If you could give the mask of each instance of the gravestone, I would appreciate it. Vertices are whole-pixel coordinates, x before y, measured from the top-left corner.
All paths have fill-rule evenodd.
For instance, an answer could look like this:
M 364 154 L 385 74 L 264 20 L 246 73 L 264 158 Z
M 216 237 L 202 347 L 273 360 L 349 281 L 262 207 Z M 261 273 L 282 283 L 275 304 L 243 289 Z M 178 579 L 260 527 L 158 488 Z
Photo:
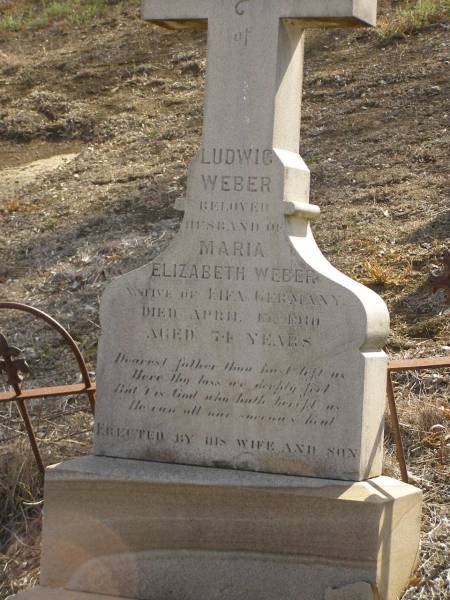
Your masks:
M 24 599 L 94 600 L 107 597 L 155 600 L 395 600 L 408 580 L 417 556 L 421 494 L 416 488 L 380 475 L 387 358 L 382 350 L 388 331 L 387 307 L 375 293 L 341 274 L 328 263 L 313 240 L 310 224 L 320 211 L 309 203 L 309 170 L 298 153 L 305 26 L 363 26 L 375 23 L 374 0 L 144 0 L 143 18 L 169 28 L 208 27 L 208 69 L 202 145 L 190 168 L 181 229 L 171 246 L 153 262 L 112 282 L 102 301 L 94 456 L 73 460 L 47 469 L 41 586 L 20 596 Z

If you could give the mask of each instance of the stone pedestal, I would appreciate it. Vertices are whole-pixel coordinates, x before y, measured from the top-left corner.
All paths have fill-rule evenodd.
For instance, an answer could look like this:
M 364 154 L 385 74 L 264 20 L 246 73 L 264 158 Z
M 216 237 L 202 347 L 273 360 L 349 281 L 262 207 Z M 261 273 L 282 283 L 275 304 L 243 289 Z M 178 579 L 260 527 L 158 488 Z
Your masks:
M 363 482 L 349 482 L 96 457 L 84 457 L 47 469 L 41 587 L 18 596 L 23 600 L 92 600 L 105 597 L 153 600 L 395 600 L 406 584 L 415 564 L 419 533 L 421 493 L 418 489 L 387 477 L 379 477 Z

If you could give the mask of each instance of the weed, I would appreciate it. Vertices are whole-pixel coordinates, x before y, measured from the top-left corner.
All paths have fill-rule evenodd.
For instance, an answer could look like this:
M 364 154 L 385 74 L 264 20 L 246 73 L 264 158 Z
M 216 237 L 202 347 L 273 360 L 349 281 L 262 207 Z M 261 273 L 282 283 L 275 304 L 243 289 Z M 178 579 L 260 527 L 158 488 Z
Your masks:
M 364 285 L 385 286 L 393 282 L 394 280 L 392 275 L 387 268 L 381 266 L 380 264 L 368 261 L 366 261 L 363 266 L 367 276 L 363 281 Z
M 23 27 L 23 23 L 24 17 L 23 13 L 18 12 L 14 14 L 8 14 L 1 17 L 0 24 L 0 30 L 16 32 L 21 30 Z
M 159 132 L 158 130 L 153 128 L 148 128 L 150 129 L 145 130 L 145 134 L 149 137 L 155 137 L 157 136 Z
M 69 3 L 65 1 L 54 1 L 44 8 L 44 15 L 50 18 L 60 18 L 69 17 L 73 11 L 73 9 Z
M 52 216 L 51 216 L 47 218 L 46 223 L 47 228 L 52 229 L 53 229 L 57 226 L 58 222 L 58 220 L 56 217 Z

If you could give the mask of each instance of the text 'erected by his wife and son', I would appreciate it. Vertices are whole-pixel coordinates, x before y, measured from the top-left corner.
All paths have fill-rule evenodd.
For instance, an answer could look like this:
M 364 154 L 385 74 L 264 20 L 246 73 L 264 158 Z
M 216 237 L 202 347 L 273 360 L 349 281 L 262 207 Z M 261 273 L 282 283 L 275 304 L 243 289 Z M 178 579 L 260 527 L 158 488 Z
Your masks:
M 238 452 L 267 453 L 277 455 L 292 455 L 315 458 L 323 457 L 327 459 L 344 460 L 349 458 L 354 459 L 358 457 L 359 452 L 357 448 L 341 447 L 331 447 L 325 443 L 320 446 L 314 443 L 297 440 L 278 441 L 267 439 L 238 438 L 232 439 L 227 439 L 223 436 L 198 434 L 183 432 L 169 434 L 161 430 L 151 430 L 143 428 L 135 428 L 127 426 L 114 426 L 99 422 L 96 426 L 96 435 L 105 438 L 119 439 L 123 441 L 141 442 L 145 444 L 152 443 L 152 445 L 165 444 L 177 444 L 186 446 L 207 447 L 232 447 Z

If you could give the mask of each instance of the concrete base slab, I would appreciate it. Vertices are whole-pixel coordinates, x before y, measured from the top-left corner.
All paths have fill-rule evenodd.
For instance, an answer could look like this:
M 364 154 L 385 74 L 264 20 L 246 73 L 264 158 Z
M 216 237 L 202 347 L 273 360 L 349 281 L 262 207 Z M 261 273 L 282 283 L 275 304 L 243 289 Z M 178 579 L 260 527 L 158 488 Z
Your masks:
M 410 485 L 385 477 L 359 482 L 317 479 L 98 457 L 85 457 L 48 468 L 46 479 L 41 586 L 74 591 L 83 600 L 82 592 L 143 600 L 323 600 L 396 600 L 407 583 L 415 564 L 419 540 L 421 492 Z M 34 600 L 45 596 L 29 596 Z

